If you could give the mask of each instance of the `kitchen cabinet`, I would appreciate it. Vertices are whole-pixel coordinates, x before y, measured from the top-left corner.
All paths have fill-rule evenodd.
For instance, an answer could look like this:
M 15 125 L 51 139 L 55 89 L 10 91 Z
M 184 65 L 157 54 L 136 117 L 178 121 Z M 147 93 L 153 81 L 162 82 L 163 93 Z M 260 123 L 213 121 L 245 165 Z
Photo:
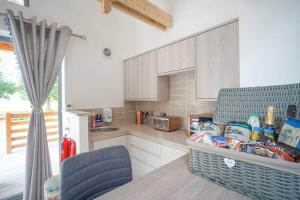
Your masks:
M 169 98 L 169 77 L 157 77 L 157 51 L 152 51 L 130 59 L 125 61 L 124 64 L 125 78 L 124 76 L 125 84 L 125 100 L 146 101 L 167 101 Z
M 177 159 L 187 154 L 189 152 L 185 150 L 180 150 L 169 146 L 163 145 L 161 145 L 161 165 L 164 165 Z
M 160 148 L 161 148 L 160 144 L 155 142 L 150 141 L 134 136 L 130 135 L 129 138 L 128 142 L 129 146 L 129 151 L 131 156 L 133 173 L 133 178 L 137 178 L 146 174 L 161 166 L 160 152 Z
M 187 151 L 160 144 L 155 142 L 130 135 L 128 142 L 128 148 L 131 156 L 133 172 L 133 177 L 136 178 L 145 175 L 154 170 L 188 153 Z
M 155 142 L 138 137 L 134 136 L 130 135 L 132 136 L 129 136 L 129 141 L 130 147 L 134 147 L 139 149 L 143 149 L 144 151 L 149 153 L 155 156 L 160 157 L 161 152 L 160 148 L 160 144 Z
M 222 88 L 232 88 L 239 87 L 239 34 L 238 21 L 225 25 L 203 33 L 198 35 L 196 40 L 197 48 L 196 84 L 197 92 L 197 98 L 202 99 L 216 99 L 218 95 L 218 91 Z
M 113 146 L 121 145 L 125 146 L 128 150 L 130 154 L 132 166 L 133 174 L 133 178 L 137 178 L 141 176 L 145 175 L 154 170 L 170 162 L 179 158 L 188 153 L 187 149 L 182 149 L 175 147 L 165 145 L 135 136 L 131 135 L 123 135 L 125 136 L 120 136 L 112 138 L 97 141 L 93 142 L 92 146 L 92 150 L 96 150 Z
M 130 148 L 131 156 L 132 157 L 146 165 L 150 167 L 151 168 L 155 169 L 161 166 L 161 161 L 160 156 L 154 155 L 152 154 L 144 148 L 136 148 L 135 146 L 131 146 Z
M 143 176 L 149 173 L 155 169 L 151 167 L 146 164 L 145 164 L 142 162 L 133 157 L 131 157 L 132 171 L 133 179 L 135 179 L 139 177 Z
M 157 55 L 156 51 L 152 51 L 154 52 L 147 53 L 140 56 L 138 56 L 138 84 L 138 98 L 141 99 L 154 99 L 154 101 L 157 97 L 157 62 Z
M 125 136 L 121 136 L 108 139 L 102 140 L 97 141 L 93 142 L 93 146 L 92 149 L 95 150 L 96 150 L 109 147 L 114 146 L 122 145 L 126 147 L 126 148 L 128 147 L 127 142 L 128 144 L 128 138 L 126 134 Z
M 130 59 L 125 61 L 124 64 L 124 91 L 125 99 L 128 100 L 134 99 L 138 98 L 138 77 L 137 64 L 137 60 L 136 58 L 132 58 Z
M 164 75 L 176 73 L 184 71 L 191 70 L 195 69 L 195 55 L 196 51 L 195 44 L 195 37 L 190 37 L 192 38 L 185 39 L 183 40 L 161 48 L 157 50 L 157 68 L 158 66 L 157 71 L 158 75 Z

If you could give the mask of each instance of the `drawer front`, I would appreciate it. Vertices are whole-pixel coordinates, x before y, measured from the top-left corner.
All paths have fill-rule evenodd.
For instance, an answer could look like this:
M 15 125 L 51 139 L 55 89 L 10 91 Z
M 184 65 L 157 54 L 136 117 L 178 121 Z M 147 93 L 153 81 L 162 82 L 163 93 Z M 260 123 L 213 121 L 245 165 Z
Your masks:
M 189 151 L 184 152 L 186 151 L 179 150 L 168 146 L 162 145 L 161 148 L 161 164 L 164 165 L 177 159 L 189 153 L 187 152 Z
M 132 157 L 131 160 L 132 166 L 133 178 L 135 179 L 139 177 L 143 176 L 149 173 L 155 169 L 151 167 L 136 159 Z
M 122 145 L 126 147 L 127 149 L 127 136 L 119 136 L 121 137 L 117 137 L 109 139 L 108 139 L 97 141 L 93 143 L 93 150 L 96 150 L 109 147 L 114 146 Z
M 137 148 L 154 155 L 155 156 L 160 157 L 161 155 L 161 145 L 157 143 L 150 141 L 134 136 L 130 136 L 130 145 Z
M 131 146 L 131 156 L 136 159 L 147 165 L 152 168 L 156 168 L 160 167 L 161 163 L 161 161 L 160 157 L 156 156 L 155 155 L 138 148 L 133 146 Z

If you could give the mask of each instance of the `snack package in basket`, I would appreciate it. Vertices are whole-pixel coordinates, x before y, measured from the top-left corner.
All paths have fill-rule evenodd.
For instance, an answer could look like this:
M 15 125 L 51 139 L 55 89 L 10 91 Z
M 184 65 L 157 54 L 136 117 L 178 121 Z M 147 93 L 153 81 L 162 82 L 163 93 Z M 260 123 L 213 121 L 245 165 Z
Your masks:
M 276 154 L 276 158 L 279 159 L 294 162 L 299 162 L 300 160 L 300 150 L 298 150 L 294 148 L 278 142 L 272 141 L 274 142 L 267 143 L 265 147 Z
M 290 118 L 286 119 L 284 124 L 279 135 L 278 142 L 280 142 L 292 147 L 297 148 L 299 151 L 300 149 L 300 121 L 296 119 L 295 119 Z
M 225 124 L 223 123 L 219 123 L 208 121 L 209 122 L 205 122 L 199 125 L 198 131 L 205 131 L 209 133 L 210 135 L 215 136 L 224 136 Z
M 211 135 L 206 131 L 198 131 L 197 133 L 191 136 L 190 140 L 193 142 L 197 142 L 210 145 L 211 146 L 213 146 L 213 144 L 211 140 Z
M 228 122 L 225 129 L 225 133 L 224 136 L 227 137 L 231 138 L 244 142 L 249 142 L 250 140 L 250 136 L 252 129 L 252 128 L 248 123 L 244 122 L 230 121 L 232 122 Z
M 211 138 L 213 145 L 219 147 L 228 148 L 227 139 L 227 138 L 220 136 L 211 136 Z
M 227 143 L 230 149 L 236 150 L 237 151 L 241 151 L 241 141 L 230 137 L 227 138 Z
M 254 150 L 257 145 L 252 143 L 242 143 L 240 146 L 242 152 L 250 153 L 254 153 Z

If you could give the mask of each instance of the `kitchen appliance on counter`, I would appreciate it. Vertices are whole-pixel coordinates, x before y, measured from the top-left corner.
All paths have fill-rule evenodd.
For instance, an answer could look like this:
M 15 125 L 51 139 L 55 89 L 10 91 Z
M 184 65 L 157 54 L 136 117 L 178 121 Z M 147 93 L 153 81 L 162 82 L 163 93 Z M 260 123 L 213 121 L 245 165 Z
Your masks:
M 142 111 L 136 111 L 136 124 L 144 124 L 144 112 Z
M 201 114 L 193 115 L 189 115 L 188 118 L 188 136 L 189 136 L 197 132 L 199 126 L 203 123 L 209 121 L 213 121 L 213 114 L 211 113 L 203 113 Z
M 172 116 L 160 116 L 158 117 L 154 117 L 153 123 L 153 127 L 156 129 L 171 132 L 169 131 L 174 131 L 180 129 L 181 125 L 181 121 L 180 117 Z

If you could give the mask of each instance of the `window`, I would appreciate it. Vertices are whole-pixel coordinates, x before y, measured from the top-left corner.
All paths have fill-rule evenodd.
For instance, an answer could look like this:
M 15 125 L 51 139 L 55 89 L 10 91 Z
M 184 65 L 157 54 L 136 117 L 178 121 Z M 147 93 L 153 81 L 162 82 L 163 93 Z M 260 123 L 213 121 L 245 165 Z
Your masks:
M 7 0 L 10 2 L 23 6 L 29 7 L 29 0 Z

